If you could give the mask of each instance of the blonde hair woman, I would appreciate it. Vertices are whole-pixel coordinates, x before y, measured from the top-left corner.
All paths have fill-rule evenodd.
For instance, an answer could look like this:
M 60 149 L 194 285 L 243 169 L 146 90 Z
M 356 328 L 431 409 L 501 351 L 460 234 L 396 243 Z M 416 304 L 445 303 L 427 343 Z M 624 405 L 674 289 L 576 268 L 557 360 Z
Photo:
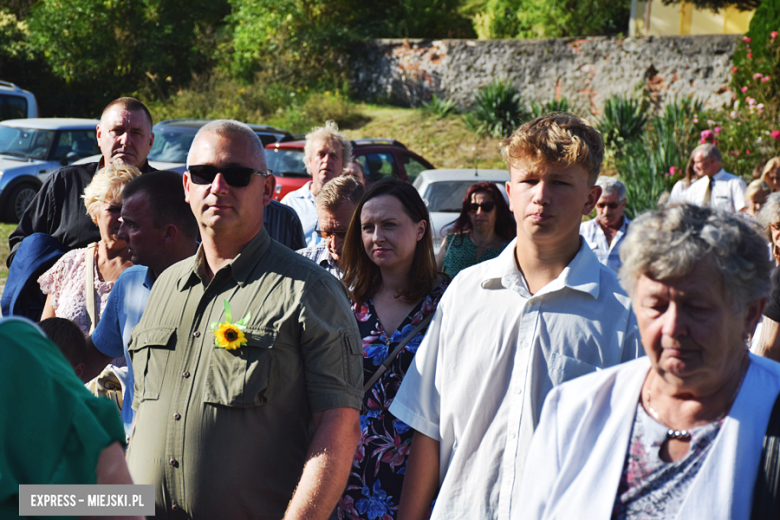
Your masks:
M 780 191 L 780 157 L 771 158 L 764 167 L 761 179 L 769 185 L 774 193 L 775 192 Z
M 53 317 L 65 318 L 75 322 L 87 336 L 96 325 L 115 281 L 124 270 L 132 265 L 127 244 L 116 236 L 122 204 L 121 193 L 125 185 L 141 173 L 133 166 L 118 164 L 105 167 L 99 170 L 85 190 L 83 198 L 87 212 L 100 230 L 100 241 L 85 248 L 73 250 L 62 256 L 55 265 L 38 279 L 42 291 L 47 297 L 41 320 Z M 93 281 L 91 291 L 87 289 L 89 280 Z

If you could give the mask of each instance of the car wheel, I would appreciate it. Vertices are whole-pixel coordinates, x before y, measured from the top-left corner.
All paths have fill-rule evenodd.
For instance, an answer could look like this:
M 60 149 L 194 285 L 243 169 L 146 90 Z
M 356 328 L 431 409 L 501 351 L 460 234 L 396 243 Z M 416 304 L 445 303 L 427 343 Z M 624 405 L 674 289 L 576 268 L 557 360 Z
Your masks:
M 10 222 L 18 222 L 21 218 L 27 208 L 34 198 L 38 190 L 32 185 L 26 183 L 15 188 L 9 197 L 6 209 L 5 219 Z

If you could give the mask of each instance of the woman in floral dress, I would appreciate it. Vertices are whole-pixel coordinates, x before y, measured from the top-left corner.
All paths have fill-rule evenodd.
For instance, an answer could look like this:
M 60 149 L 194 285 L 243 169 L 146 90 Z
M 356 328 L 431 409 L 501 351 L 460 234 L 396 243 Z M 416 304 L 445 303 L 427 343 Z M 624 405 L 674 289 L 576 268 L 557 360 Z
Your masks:
M 385 180 L 372 185 L 358 206 L 347 233 L 343 251 L 344 283 L 349 287 L 355 313 L 363 340 L 364 364 L 364 381 L 368 382 L 398 344 L 427 317 L 433 314 L 448 283 L 437 273 L 427 208 L 415 189 L 409 184 L 394 180 Z M 365 394 L 360 420 L 362 433 L 345 492 L 338 505 L 338 519 L 390 520 L 396 518 L 413 432 L 410 427 L 387 412 L 425 334 L 425 326 L 404 347 L 381 376 Z

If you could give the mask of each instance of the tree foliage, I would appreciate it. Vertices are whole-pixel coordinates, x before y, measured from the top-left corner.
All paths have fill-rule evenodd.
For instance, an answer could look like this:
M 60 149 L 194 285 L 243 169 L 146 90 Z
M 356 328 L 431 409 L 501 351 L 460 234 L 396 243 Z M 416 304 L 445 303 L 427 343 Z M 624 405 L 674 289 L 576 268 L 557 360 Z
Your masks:
M 222 19 L 228 10 L 226 2 L 218 0 L 42 0 L 32 8 L 29 21 L 30 41 L 34 48 L 41 52 L 54 74 L 68 82 L 91 87 L 100 91 L 95 93 L 100 99 L 134 91 L 144 85 L 152 86 L 162 95 L 171 87 L 184 84 L 196 73 L 207 70 L 212 63 L 214 22 Z
M 484 0 L 474 16 L 474 27 L 480 39 L 507 38 L 542 38 L 575 37 L 627 33 L 630 10 L 630 3 L 620 0 L 551 0 L 544 2 L 533 0 Z

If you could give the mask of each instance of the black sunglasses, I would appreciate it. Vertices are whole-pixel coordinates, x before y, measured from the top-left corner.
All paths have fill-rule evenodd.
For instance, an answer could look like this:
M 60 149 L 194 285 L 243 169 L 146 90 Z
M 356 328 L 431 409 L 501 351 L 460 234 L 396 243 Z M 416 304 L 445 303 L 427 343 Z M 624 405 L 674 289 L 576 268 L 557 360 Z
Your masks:
M 338 231 L 328 232 L 318 228 L 314 230 L 319 237 L 327 240 L 334 236 L 338 237 L 339 239 L 344 240 L 348 231 Z
M 495 201 L 488 201 L 480 203 L 470 203 L 468 206 L 468 211 L 471 213 L 476 213 L 480 207 L 483 212 L 487 213 L 492 211 L 495 207 Z
M 245 187 L 249 185 L 252 175 L 268 176 L 272 174 L 271 170 L 263 171 L 247 167 L 236 166 L 228 167 L 219 167 L 211 165 L 191 165 L 188 168 L 192 182 L 200 185 L 211 184 L 214 180 L 217 174 L 221 173 L 228 185 L 234 187 Z
M 597 207 L 601 209 L 608 208 L 614 210 L 618 208 L 620 204 L 613 202 L 609 203 L 597 203 Z

